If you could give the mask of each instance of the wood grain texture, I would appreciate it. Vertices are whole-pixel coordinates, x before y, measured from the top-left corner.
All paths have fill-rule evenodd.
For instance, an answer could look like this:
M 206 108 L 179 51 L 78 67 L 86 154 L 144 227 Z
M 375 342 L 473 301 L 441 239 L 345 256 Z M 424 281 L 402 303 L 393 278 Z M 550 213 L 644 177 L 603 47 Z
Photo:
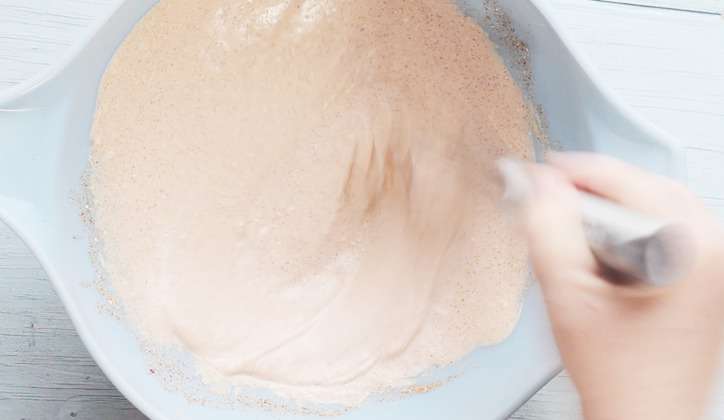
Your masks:
M 714 13 L 718 14 L 724 11 L 724 2 L 721 0 L 597 0 L 606 2 L 617 3 L 628 5 L 634 5 L 685 11 L 691 11 L 707 13 Z
M 686 143 L 690 185 L 724 221 L 724 150 L 724 20 L 715 16 L 624 6 L 584 0 L 551 0 L 569 36 L 586 51 L 601 72 L 607 84 L 638 112 Z M 20 240 L 0 223 L 0 420 L 86 419 L 91 420 L 133 420 L 145 418 L 128 403 L 107 380 L 85 350 L 63 308 L 38 263 Z M 72 44 L 86 33 L 90 24 L 107 14 L 116 0 L 0 0 L 0 90 L 16 85 L 58 61 Z M 571 420 L 581 418 L 576 393 L 567 375 L 561 373 L 511 417 L 517 420 Z M 715 393 L 713 418 L 724 418 L 724 390 Z M 719 0 L 671 0 L 684 3 L 710 6 Z
M 94 420 L 133 420 L 145 418 L 110 384 L 85 349 L 63 307 L 35 258 L 26 247 L 6 226 L 1 225 L 0 233 L 0 420 L 43 420 L 72 418 Z

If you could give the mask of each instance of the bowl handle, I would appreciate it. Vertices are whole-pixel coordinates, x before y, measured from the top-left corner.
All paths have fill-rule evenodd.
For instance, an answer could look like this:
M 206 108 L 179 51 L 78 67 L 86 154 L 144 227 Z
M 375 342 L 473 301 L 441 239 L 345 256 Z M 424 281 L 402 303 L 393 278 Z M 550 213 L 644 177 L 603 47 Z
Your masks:
M 54 176 L 57 166 L 60 144 L 53 144 L 49 133 L 63 124 L 56 124 L 60 115 L 53 107 L 47 106 L 34 107 L 19 105 L 0 107 L 0 217 L 22 236 L 31 234 L 27 230 L 39 229 L 48 222 L 48 210 L 54 194 Z

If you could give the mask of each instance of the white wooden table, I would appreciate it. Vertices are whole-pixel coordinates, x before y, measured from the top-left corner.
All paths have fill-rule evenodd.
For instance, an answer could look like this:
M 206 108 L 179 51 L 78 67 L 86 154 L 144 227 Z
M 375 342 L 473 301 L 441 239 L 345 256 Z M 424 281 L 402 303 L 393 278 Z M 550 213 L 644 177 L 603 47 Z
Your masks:
M 589 0 L 550 0 L 557 7 L 559 16 L 571 37 L 583 46 L 602 72 L 607 83 L 637 111 L 686 143 L 690 186 L 724 220 L 724 19 L 711 15 L 602 3 Z M 39 264 L 19 239 L 0 223 L 0 420 L 45 420 L 56 419 L 101 420 L 132 420 L 145 418 L 128 403 L 105 378 L 86 351 Z M 111 0 L 0 0 L 0 90 L 17 84 L 56 61 L 86 32 L 88 25 L 108 12 Z M 563 420 L 580 418 L 575 392 L 566 375 L 561 374 L 545 387 L 511 418 L 521 420 Z M 719 0 L 648 0 L 653 4 L 670 6 L 704 4 L 716 7 Z M 724 418 L 724 391 L 716 391 L 713 418 Z

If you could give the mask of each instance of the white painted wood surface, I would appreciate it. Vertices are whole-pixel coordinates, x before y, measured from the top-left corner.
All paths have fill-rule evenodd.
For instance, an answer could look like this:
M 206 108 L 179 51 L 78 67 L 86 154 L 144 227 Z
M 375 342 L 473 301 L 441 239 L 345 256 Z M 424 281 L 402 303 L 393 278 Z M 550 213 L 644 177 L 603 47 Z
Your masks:
M 724 0 L 639 0 L 597 0 L 600 1 L 618 3 L 630 5 L 637 5 L 671 9 L 675 10 L 692 11 L 711 13 L 721 13 L 724 9 Z
M 625 6 L 582 0 L 550 0 L 557 8 L 559 17 L 573 40 L 583 47 L 603 74 L 605 81 L 636 110 L 685 142 L 691 186 L 724 221 L 724 46 L 724 20 L 717 16 Z M 62 419 L 97 420 L 135 420 L 144 418 L 108 382 L 83 347 L 44 273 L 31 253 L 5 226 L 0 223 L 0 420 L 39 420 Z M 108 12 L 111 0 L 0 0 L 0 90 L 17 84 L 57 61 L 73 43 L 86 32 L 88 25 Z M 511 418 L 519 420 L 563 420 L 580 418 L 575 390 L 566 375 L 561 374 L 545 387 Z M 716 390 L 713 418 L 724 418 L 724 390 Z M 712 0 L 672 0 L 692 6 L 711 6 Z

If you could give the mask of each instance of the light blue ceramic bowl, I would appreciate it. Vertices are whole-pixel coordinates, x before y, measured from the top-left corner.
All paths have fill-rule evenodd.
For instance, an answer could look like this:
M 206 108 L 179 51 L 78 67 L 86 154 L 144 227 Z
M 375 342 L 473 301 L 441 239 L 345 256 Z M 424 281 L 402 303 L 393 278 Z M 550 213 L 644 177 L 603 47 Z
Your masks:
M 77 45 L 64 61 L 31 81 L 0 95 L 0 217 L 26 241 L 43 265 L 91 354 L 117 388 L 152 420 L 300 419 L 305 417 L 250 410 L 237 411 L 190 404 L 182 396 L 166 391 L 149 372 L 138 342 L 125 324 L 99 312 L 100 294 L 89 285 L 95 276 L 88 249 L 89 236 L 81 216 L 81 178 L 86 168 L 89 149 L 89 135 L 100 78 L 117 45 L 153 4 L 154 0 L 119 0 L 115 12 L 97 27 L 92 36 Z M 587 59 L 560 33 L 547 0 L 504 0 L 499 2 L 512 21 L 518 37 L 529 45 L 534 79 L 533 97 L 543 107 L 548 124 L 547 134 L 564 149 L 584 149 L 614 155 L 660 173 L 683 178 L 679 144 L 628 109 L 604 87 Z M 550 332 L 539 289 L 535 285 L 527 293 L 521 318 L 512 336 L 501 344 L 477 350 L 460 363 L 465 373 L 450 383 L 431 392 L 396 401 L 372 402 L 343 416 L 344 420 L 424 419 L 497 419 L 506 417 L 551 378 L 561 366 Z M 473 14 L 480 13 L 480 1 L 460 0 L 462 8 Z

